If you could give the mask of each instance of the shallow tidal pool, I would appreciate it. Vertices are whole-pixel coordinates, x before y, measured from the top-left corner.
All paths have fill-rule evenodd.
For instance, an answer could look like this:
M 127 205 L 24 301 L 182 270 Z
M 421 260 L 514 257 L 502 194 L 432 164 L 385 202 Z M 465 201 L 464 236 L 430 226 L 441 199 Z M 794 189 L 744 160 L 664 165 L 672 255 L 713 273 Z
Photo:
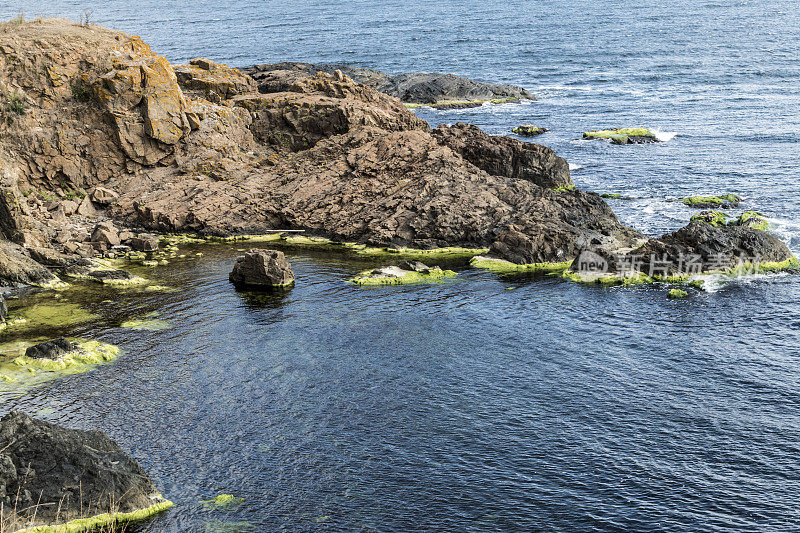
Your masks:
M 387 530 L 463 529 L 534 530 L 542 527 L 590 529 L 597 520 L 647 526 L 655 519 L 685 529 L 713 518 L 728 524 L 783 524 L 800 488 L 797 454 L 800 435 L 797 319 L 791 311 L 800 289 L 793 275 L 764 276 L 730 283 L 713 293 L 694 291 L 688 299 L 668 300 L 666 286 L 619 288 L 586 287 L 550 277 L 502 278 L 459 262 L 439 263 L 459 275 L 436 284 L 361 288 L 345 281 L 364 269 L 384 264 L 379 260 L 285 247 L 297 279 L 295 289 L 281 295 L 236 292 L 226 278 L 236 257 L 249 245 L 237 244 L 183 246 L 189 253 L 165 266 L 130 269 L 168 291 L 76 284 L 70 290 L 10 300 L 12 314 L 40 304 L 66 306 L 77 319 L 35 330 L 11 329 L 0 334 L 0 347 L 57 336 L 91 339 L 119 347 L 120 355 L 85 372 L 54 375 L 31 383 L 0 382 L 1 412 L 20 409 L 51 422 L 106 431 L 141 463 L 176 507 L 137 529 L 142 531 Z M 236 505 L 208 505 L 217 495 L 233 495 Z

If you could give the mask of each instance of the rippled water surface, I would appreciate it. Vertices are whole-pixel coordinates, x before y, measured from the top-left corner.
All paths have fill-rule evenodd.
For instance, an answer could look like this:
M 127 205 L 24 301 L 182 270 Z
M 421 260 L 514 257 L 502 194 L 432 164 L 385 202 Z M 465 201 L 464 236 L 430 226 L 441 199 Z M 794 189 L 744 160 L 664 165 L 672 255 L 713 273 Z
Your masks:
M 98 338 L 121 346 L 125 353 L 113 363 L 24 391 L 2 390 L 0 411 L 21 408 L 48 420 L 107 431 L 140 461 L 176 507 L 148 526 L 150 531 L 277 530 L 631 530 L 642 531 L 757 530 L 800 530 L 800 376 L 799 279 L 788 275 L 745 279 L 679 302 L 665 299 L 665 287 L 603 289 L 579 286 L 549 278 L 505 280 L 458 265 L 459 277 L 439 285 L 361 290 L 343 281 L 369 264 L 346 257 L 288 248 L 298 286 L 283 298 L 257 298 L 233 291 L 226 277 L 240 246 L 217 245 L 144 274 L 181 290 L 165 294 L 95 293 L 82 297 L 87 308 L 103 316 L 99 323 L 51 332 Z M 635 197 L 610 203 L 624 221 L 652 235 L 679 228 L 693 213 L 673 199 L 689 194 L 733 192 L 746 197 L 742 208 L 761 210 L 794 251 L 800 251 L 799 18 L 795 1 L 590 2 L 355 2 L 125 2 L 113 0 L 94 6 L 94 21 L 139 35 L 174 62 L 202 55 L 235 65 L 284 60 L 345 62 L 397 72 L 440 71 L 520 84 L 536 92 L 540 101 L 455 111 L 417 110 L 430 123 L 467 121 L 500 135 L 522 122 L 533 122 L 552 130 L 537 139 L 570 160 L 578 187 Z M 642 124 L 674 138 L 659 145 L 622 147 L 579 140 L 582 130 Z M 61 0 L 46 3 L 11 0 L 0 7 L 0 16 L 79 15 L 85 3 Z M 168 330 L 144 331 L 119 328 L 120 321 L 153 312 L 172 324 Z M 208 512 L 198 502 L 221 492 L 244 497 L 241 508 Z

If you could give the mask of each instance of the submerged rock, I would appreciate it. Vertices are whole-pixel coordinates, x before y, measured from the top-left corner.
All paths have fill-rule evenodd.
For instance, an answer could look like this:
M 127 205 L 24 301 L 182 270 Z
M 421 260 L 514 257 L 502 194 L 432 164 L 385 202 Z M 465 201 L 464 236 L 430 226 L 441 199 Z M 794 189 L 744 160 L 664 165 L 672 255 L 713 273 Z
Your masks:
M 286 91 L 296 79 L 313 77 L 318 72 L 334 74 L 338 71 L 358 82 L 375 89 L 385 94 L 396 97 L 406 103 L 436 105 L 451 107 L 467 107 L 487 101 L 530 99 L 534 99 L 533 95 L 523 88 L 513 85 L 482 82 L 449 74 L 421 73 L 390 75 L 384 72 L 345 65 L 334 65 L 286 62 L 274 64 L 262 64 L 242 69 L 256 80 L 260 91 L 265 93 Z
M 59 338 L 41 343 L 27 348 L 25 356 L 31 359 L 44 360 L 56 360 L 60 359 L 65 355 L 72 353 L 80 349 L 77 345 L 63 338 Z
M 282 252 L 276 250 L 258 249 L 252 249 L 244 255 L 238 258 L 229 277 L 230 281 L 237 287 L 262 288 L 274 288 L 278 289 L 289 288 L 294 284 L 294 276 L 290 265 Z
M 582 133 L 584 139 L 603 139 L 608 140 L 614 144 L 639 144 L 659 142 L 657 136 L 652 132 L 645 128 L 619 128 L 615 129 L 595 130 Z
M 112 440 L 101 432 L 68 429 L 32 418 L 20 412 L 13 412 L 0 419 L 0 498 L 3 502 L 3 522 L 15 520 L 21 526 L 48 525 L 81 519 L 82 530 L 75 522 L 75 531 L 90 530 L 92 526 L 108 526 L 114 523 L 145 519 L 170 507 L 171 503 L 161 497 L 146 472 Z

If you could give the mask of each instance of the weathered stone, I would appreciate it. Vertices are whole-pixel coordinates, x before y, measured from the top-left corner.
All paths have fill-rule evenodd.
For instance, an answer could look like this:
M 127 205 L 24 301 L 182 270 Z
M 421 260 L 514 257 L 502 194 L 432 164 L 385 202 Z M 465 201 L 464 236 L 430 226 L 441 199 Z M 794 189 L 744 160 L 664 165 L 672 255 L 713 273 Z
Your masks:
M 109 246 L 115 246 L 120 244 L 120 239 L 116 228 L 112 222 L 101 222 L 96 225 L 92 231 L 91 238 L 92 242 L 105 244 Z
M 423 273 L 427 273 L 432 269 L 420 261 L 403 261 L 398 264 L 399 268 L 403 270 Z
M 77 345 L 63 338 L 56 339 L 37 344 L 28 348 L 25 353 L 26 356 L 33 359 L 58 360 L 63 356 L 76 351 L 80 348 Z
M 96 187 L 91 195 L 91 200 L 97 204 L 103 206 L 107 206 L 117 201 L 119 197 L 119 194 L 112 190 L 107 188 L 101 187 Z
M 205 98 L 212 92 L 224 99 L 229 99 L 237 95 L 257 92 L 257 84 L 252 78 L 239 70 L 223 64 L 219 64 L 205 58 L 192 59 L 188 64 L 179 65 L 174 68 L 179 84 L 184 91 L 196 91 Z
M 36 520 L 36 524 L 60 522 L 97 515 L 113 510 L 124 513 L 147 509 L 166 508 L 168 504 L 154 508 L 153 506 L 163 501 L 149 477 L 133 459 L 124 453 L 114 441 L 100 431 L 84 431 L 68 429 L 31 418 L 21 412 L 11 412 L 0 419 L 0 500 L 4 501 L 5 509 L 14 509 L 23 520 Z
M 252 249 L 243 256 L 238 258 L 229 277 L 230 281 L 238 287 L 279 288 L 290 288 L 294 283 L 294 276 L 290 265 L 282 252 L 274 250 Z
M 88 196 L 83 198 L 75 213 L 85 217 L 95 217 L 98 215 L 97 211 Z
M 20 247 L 4 241 L 0 241 L 0 285 L 32 284 L 37 285 L 41 285 L 58 281 L 58 279 L 47 269 L 23 253 Z
M 8 308 L 4 297 L 1 293 L 0 296 L 0 322 L 5 322 L 6 318 L 8 315 Z
M 524 89 L 513 85 L 481 82 L 449 74 L 421 73 L 389 75 L 384 72 L 345 65 L 286 63 L 259 65 L 242 69 L 257 81 L 262 92 L 284 92 L 296 79 L 312 77 L 319 71 L 334 75 L 338 71 L 358 82 L 408 103 L 431 104 L 454 102 L 469 103 L 502 99 L 534 99 L 533 95 Z
M 549 148 L 533 143 L 527 143 L 508 137 L 491 136 L 480 130 L 477 126 L 461 123 L 451 126 L 441 125 L 431 132 L 440 142 L 462 155 L 467 161 L 493 175 L 524 179 L 546 188 L 574 187 L 571 179 L 568 163 Z
M 78 211 L 79 205 L 75 202 L 71 200 L 65 200 L 61 202 L 61 206 L 65 215 L 70 216 L 74 214 Z
M 160 241 L 158 236 L 150 234 L 139 234 L 139 235 L 130 239 L 128 243 L 133 250 L 143 252 L 149 252 L 158 250 Z

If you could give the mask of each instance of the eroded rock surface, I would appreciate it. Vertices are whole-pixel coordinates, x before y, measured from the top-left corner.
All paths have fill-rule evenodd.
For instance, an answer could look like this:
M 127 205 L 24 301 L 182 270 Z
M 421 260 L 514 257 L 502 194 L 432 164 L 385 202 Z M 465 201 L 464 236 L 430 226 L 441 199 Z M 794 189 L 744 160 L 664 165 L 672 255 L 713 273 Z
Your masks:
M 57 517 L 60 522 L 107 512 L 111 501 L 120 512 L 129 512 L 147 508 L 161 500 L 157 490 L 144 470 L 112 440 L 101 432 L 68 429 L 32 418 L 20 412 L 13 412 L 0 419 L 0 494 L 6 512 L 14 508 L 23 519 L 36 518 L 37 523 L 52 523 Z
M 419 73 L 392 75 L 380 71 L 345 65 L 336 65 L 284 62 L 284 63 L 256 65 L 242 70 L 258 81 L 259 90 L 266 93 L 287 91 L 294 80 L 315 76 L 318 72 L 333 74 L 339 71 L 360 83 L 408 103 L 425 104 L 433 104 L 449 102 L 476 102 L 503 99 L 534 99 L 533 95 L 524 89 L 513 85 L 482 82 L 450 74 L 426 73 Z
M 291 287 L 294 283 L 294 274 L 282 251 L 261 249 L 252 249 L 244 255 L 238 258 L 229 277 L 230 281 L 237 287 L 246 288 L 257 288 L 278 289 Z
M 45 257 L 48 246 L 66 255 L 64 262 L 111 252 L 122 243 L 142 251 L 154 246 L 150 239 L 126 231 L 114 233 L 122 225 L 158 232 L 191 232 L 219 236 L 263 233 L 276 230 L 304 230 L 308 235 L 375 246 L 490 248 L 493 255 L 518 263 L 571 261 L 581 249 L 617 250 L 640 245 L 645 236 L 621 224 L 599 195 L 574 190 L 567 163 L 548 148 L 506 137 L 490 136 L 471 125 L 440 126 L 433 131 L 398 99 L 376 90 L 382 73 L 329 69 L 331 74 L 293 65 L 247 73 L 201 58 L 175 68 L 136 37 L 94 26 L 82 26 L 64 21 L 44 20 L 4 27 L 0 33 L 0 90 L 13 93 L 29 106 L 18 114 L 0 110 L 0 230 L 4 239 L 0 252 L 11 259 L 0 264 L 0 280 L 6 283 L 27 283 L 48 277 L 32 257 Z

